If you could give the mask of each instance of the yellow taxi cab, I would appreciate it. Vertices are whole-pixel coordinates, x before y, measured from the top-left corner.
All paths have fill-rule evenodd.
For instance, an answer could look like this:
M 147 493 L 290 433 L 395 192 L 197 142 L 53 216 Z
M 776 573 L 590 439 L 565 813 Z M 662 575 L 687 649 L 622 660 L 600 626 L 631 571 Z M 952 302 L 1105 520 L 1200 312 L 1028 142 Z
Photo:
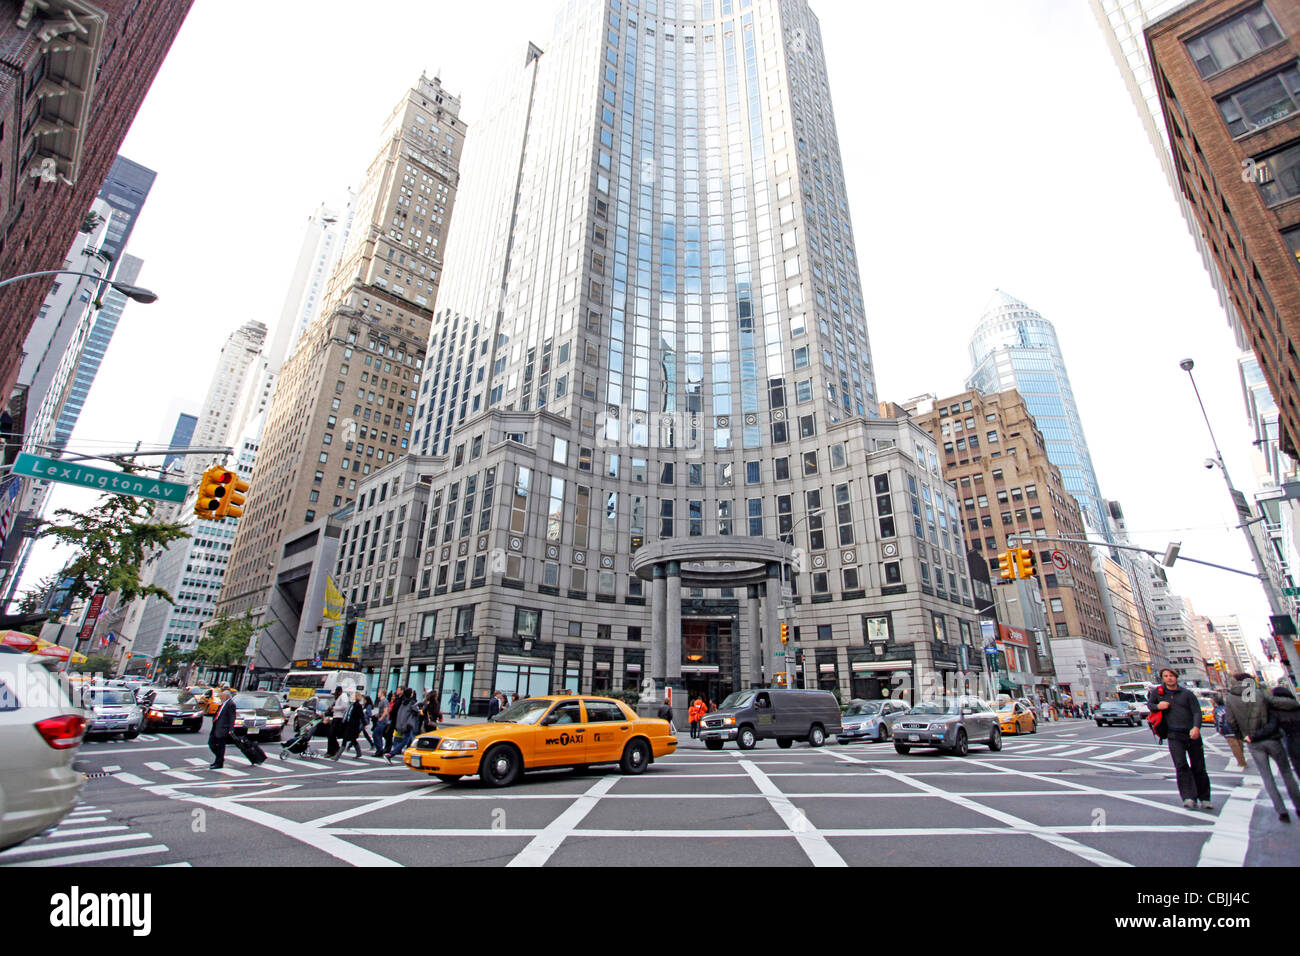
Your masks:
M 209 716 L 215 715 L 220 708 L 220 696 L 216 688 L 204 685 L 194 685 L 187 688 L 192 695 L 198 700 L 201 710 Z
M 405 765 L 449 783 L 474 774 L 491 786 L 504 787 L 516 782 L 526 770 L 617 763 L 624 774 L 641 774 L 652 761 L 676 751 L 677 741 L 667 720 L 639 717 L 627 705 L 615 699 L 567 694 L 522 699 L 486 723 L 450 727 L 420 735 L 402 755 Z
M 1006 700 L 1000 702 L 995 706 L 1001 732 L 1007 734 L 1036 733 L 1036 721 L 1033 711 L 1025 704 L 1018 701 Z

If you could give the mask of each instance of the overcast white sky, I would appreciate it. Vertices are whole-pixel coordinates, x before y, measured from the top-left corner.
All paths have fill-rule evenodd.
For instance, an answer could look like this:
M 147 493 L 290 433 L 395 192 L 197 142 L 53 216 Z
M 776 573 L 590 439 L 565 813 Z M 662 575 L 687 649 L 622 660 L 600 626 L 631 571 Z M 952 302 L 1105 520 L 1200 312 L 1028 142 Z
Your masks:
M 968 338 L 995 286 L 1022 299 L 1056 324 L 1104 496 L 1121 500 L 1136 543 L 1155 549 L 1180 538 L 1184 554 L 1248 570 L 1251 562 L 1220 475 L 1201 464 L 1213 450 L 1179 359 L 1196 358 L 1197 378 L 1230 471 L 1241 488 L 1257 484 L 1231 334 L 1086 0 L 931 0 L 921 18 L 915 5 L 812 0 L 824 36 L 880 397 L 900 402 L 923 392 L 959 392 L 969 371 Z M 80 421 L 74 448 L 167 440 L 179 403 L 197 412 L 226 334 L 250 318 L 275 325 L 309 211 L 358 182 L 376 147 L 380 122 L 423 69 L 461 97 L 471 136 L 490 79 L 502 62 L 549 35 L 555 0 L 374 2 L 205 0 L 195 4 L 121 151 L 159 173 L 128 250 L 146 262 L 139 282 L 159 292 L 158 304 L 127 308 Z M 1260 587 L 1248 578 L 1181 564 L 1171 571 L 1172 585 L 1206 615 L 1239 614 L 1252 638 L 1267 634 L 1267 610 Z M 47 550 L 32 561 L 27 582 L 58 569 L 59 559 Z M 69 489 L 56 495 L 55 505 L 81 506 L 85 494 Z

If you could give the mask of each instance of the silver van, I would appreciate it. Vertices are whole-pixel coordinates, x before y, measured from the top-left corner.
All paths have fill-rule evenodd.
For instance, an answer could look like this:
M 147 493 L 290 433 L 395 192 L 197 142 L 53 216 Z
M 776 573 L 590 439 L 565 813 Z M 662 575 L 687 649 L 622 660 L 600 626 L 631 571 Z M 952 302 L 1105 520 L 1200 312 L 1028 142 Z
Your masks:
M 789 748 L 795 740 L 806 740 L 811 746 L 821 747 L 829 735 L 837 735 L 842 731 L 840 707 L 834 695 L 826 691 L 770 688 L 749 690 L 733 693 L 723 700 L 716 711 L 705 716 L 700 729 L 700 736 L 709 750 L 720 750 L 727 740 L 735 740 L 740 750 L 751 750 L 760 739 L 775 739 L 780 748 Z

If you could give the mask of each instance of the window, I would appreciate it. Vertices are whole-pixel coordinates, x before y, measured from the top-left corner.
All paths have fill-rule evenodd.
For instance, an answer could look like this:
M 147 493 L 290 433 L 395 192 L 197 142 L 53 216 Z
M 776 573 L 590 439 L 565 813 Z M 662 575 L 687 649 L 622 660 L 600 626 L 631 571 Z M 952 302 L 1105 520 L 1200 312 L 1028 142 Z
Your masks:
M 833 637 L 832 625 L 826 624 L 821 624 L 817 626 L 819 640 L 831 640 Z
M 1187 49 L 1203 79 L 1251 57 L 1282 39 L 1282 33 L 1264 5 L 1260 4 L 1194 39 L 1187 42 Z
M 1253 81 L 1248 85 L 1219 98 L 1216 102 L 1230 133 L 1236 138 L 1291 115 L 1300 107 L 1300 68 L 1293 64 L 1280 72 Z
M 1268 205 L 1275 205 L 1300 195 L 1300 144 L 1294 144 L 1282 150 L 1256 160 L 1256 177 L 1260 191 Z
M 891 617 L 887 614 L 878 616 L 871 616 L 865 615 L 861 617 L 864 641 L 869 644 L 875 642 L 889 643 L 891 635 Z

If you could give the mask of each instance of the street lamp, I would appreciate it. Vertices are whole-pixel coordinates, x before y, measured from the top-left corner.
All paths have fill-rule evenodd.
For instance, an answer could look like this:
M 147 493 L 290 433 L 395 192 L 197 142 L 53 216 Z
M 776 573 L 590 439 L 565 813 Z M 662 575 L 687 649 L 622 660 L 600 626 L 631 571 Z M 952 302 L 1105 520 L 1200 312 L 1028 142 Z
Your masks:
M 113 280 L 108 280 L 104 277 L 94 273 L 87 273 L 68 270 L 46 270 L 11 277 L 0 281 L 0 288 L 22 280 L 36 277 L 56 275 L 72 275 L 106 281 L 113 288 L 129 298 L 145 304 L 150 304 L 157 301 L 158 296 L 150 290 L 130 284 Z
M 1278 595 L 1250 527 L 1254 520 L 1242 494 L 1233 486 L 1192 372 L 1195 363 L 1191 358 L 1180 360 L 1179 367 L 1188 374 L 1215 450 L 1215 459 L 1206 459 L 1206 468 L 1212 468 L 1217 465 L 1223 476 L 1236 512 L 1241 522 L 1239 526 L 1245 537 L 1260 580 L 1265 592 L 1272 616 L 1289 618 L 1290 614 Z M 1293 641 L 1284 636 L 1281 642 L 1294 675 L 1300 676 L 1300 664 Z
M 797 648 L 793 642 L 793 634 L 791 634 L 791 643 L 787 644 L 784 650 L 786 665 L 785 670 L 787 687 L 793 688 L 796 666 L 794 661 L 797 657 Z M 793 546 L 795 532 L 801 524 L 813 517 L 819 517 L 824 513 L 824 509 L 817 508 L 808 512 L 794 522 L 789 531 L 784 533 L 789 535 L 790 542 Z M 785 601 L 784 592 L 782 588 L 782 602 L 780 608 L 782 618 L 788 620 L 793 604 Z M 791 577 L 793 583 L 793 576 L 796 572 L 792 566 Z

